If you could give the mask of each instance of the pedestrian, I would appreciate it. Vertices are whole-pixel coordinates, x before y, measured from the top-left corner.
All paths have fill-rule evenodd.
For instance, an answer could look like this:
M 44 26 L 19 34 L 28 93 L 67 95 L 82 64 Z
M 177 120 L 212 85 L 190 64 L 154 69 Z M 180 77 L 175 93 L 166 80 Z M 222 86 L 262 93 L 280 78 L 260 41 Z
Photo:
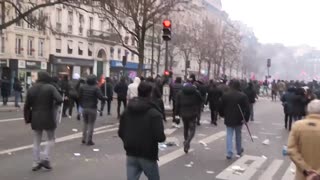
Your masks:
M 127 100 L 128 86 L 125 80 L 125 77 L 123 77 L 119 80 L 121 81 L 117 84 L 116 85 L 114 89 L 115 93 L 117 93 L 117 99 L 118 103 L 117 108 L 117 115 L 118 119 L 120 118 L 120 114 L 121 104 L 123 104 L 124 108 L 124 110 L 127 106 Z
M 108 76 L 107 78 L 106 76 L 105 81 L 101 86 L 101 91 L 103 94 L 103 96 L 107 97 L 107 100 L 106 101 L 103 100 L 101 101 L 100 116 L 103 116 L 103 113 L 106 102 L 107 101 L 107 111 L 108 115 L 111 115 L 111 103 L 113 100 L 113 87 L 111 81 L 111 80 Z
M 293 119 L 294 109 L 294 100 L 297 98 L 295 93 L 296 89 L 293 87 L 289 87 L 285 93 L 282 97 L 281 100 L 284 108 L 285 120 L 284 118 L 285 124 L 285 129 L 289 129 L 290 132 L 292 124 Z
M 286 83 L 285 85 L 284 81 L 279 80 L 277 85 L 278 87 L 280 99 L 282 97 L 284 92 L 285 92 L 286 88 Z
M 32 170 L 35 171 L 40 170 L 42 167 L 46 169 L 52 169 L 50 161 L 50 155 L 51 149 L 54 145 L 55 135 L 55 130 L 57 126 L 56 117 L 56 110 L 55 106 L 61 104 L 63 101 L 61 96 L 58 91 L 51 83 L 51 79 L 48 73 L 42 71 L 38 73 L 38 79 L 36 83 L 28 90 L 25 103 L 24 109 L 25 119 L 30 119 L 26 123 L 31 123 L 31 127 L 34 132 L 33 143 L 33 161 L 34 161 Z M 45 148 L 43 152 L 41 152 L 41 145 L 43 132 L 46 132 L 47 136 L 47 142 Z
M 296 121 L 301 120 L 306 114 L 307 99 L 305 90 L 302 88 L 297 88 L 295 94 L 296 95 L 294 99 L 293 100 L 293 120 Z
M 95 144 L 92 140 L 95 122 L 97 117 L 97 109 L 98 99 L 101 100 L 107 100 L 107 97 L 103 97 L 103 95 L 100 89 L 97 85 L 97 77 L 94 75 L 89 75 L 87 78 L 87 83 L 79 88 L 79 98 L 80 106 L 81 106 L 83 110 L 82 111 L 84 124 L 83 131 L 82 144 L 87 144 L 85 145 L 91 146 Z
M 195 134 L 196 128 L 197 119 L 201 110 L 202 100 L 201 94 L 200 93 L 192 83 L 190 78 L 186 84 L 185 84 L 183 88 L 178 94 L 176 100 L 176 114 L 180 116 L 182 119 L 184 126 L 184 153 L 188 153 L 190 147 L 190 143 L 193 138 Z
M 275 80 L 274 79 L 271 85 L 271 93 L 272 101 L 276 101 L 277 96 L 278 88 L 277 84 Z
M 175 107 L 176 109 L 176 100 L 178 93 L 182 90 L 183 86 L 182 83 L 182 79 L 181 77 L 177 77 L 175 81 L 175 83 L 170 86 L 170 98 L 172 101 L 172 108 L 173 106 L 172 112 L 173 122 L 177 124 L 180 124 L 180 119 L 176 117 L 177 115 Z
M 79 112 L 79 103 L 78 99 L 79 94 L 78 93 L 77 86 L 80 82 L 80 75 L 78 73 L 74 73 L 72 78 L 73 79 L 69 81 L 69 102 L 68 111 L 69 117 L 72 117 L 72 114 L 74 105 L 76 105 L 77 117 L 78 117 L 80 113 Z
M 153 103 L 151 99 L 152 87 L 149 83 L 145 82 L 140 82 L 138 89 L 138 96 L 130 100 L 128 106 L 124 112 L 121 116 L 118 134 L 123 141 L 124 149 L 126 150 L 127 160 L 126 167 L 127 165 L 127 180 L 139 180 L 143 171 L 149 180 L 160 180 L 159 169 L 157 161 L 158 159 L 158 142 L 164 142 L 166 138 L 164 132 L 164 128 L 162 120 L 163 119 L 161 111 L 158 106 Z
M 69 86 L 70 88 L 69 83 L 68 76 L 66 75 L 65 74 L 59 84 L 59 86 L 60 86 L 64 96 L 63 104 L 62 117 L 69 117 L 71 120 L 71 116 L 67 116 L 67 113 L 66 113 L 69 107 Z
M 20 107 L 19 102 L 21 97 L 22 91 L 23 89 L 21 83 L 17 77 L 15 77 L 14 80 L 13 88 L 15 96 L 15 107 L 21 108 Z
M 128 95 L 128 100 L 129 100 L 133 98 L 138 96 L 138 87 L 141 81 L 139 77 L 135 77 L 133 83 L 131 83 L 128 87 L 128 93 L 127 97 Z
M 254 83 L 250 82 L 249 81 L 248 86 L 244 91 L 244 92 L 247 96 L 249 100 L 250 110 L 250 120 L 253 121 L 254 121 L 254 105 L 256 101 L 256 100 L 258 97 L 255 90 L 254 89 L 253 84 Z
M 3 101 L 3 105 L 6 106 L 8 102 L 8 98 L 10 94 L 10 82 L 7 76 L 3 76 L 1 83 L 1 94 Z
M 221 99 L 220 115 L 225 118 L 225 123 L 227 131 L 226 145 L 227 147 L 227 159 L 232 159 L 233 153 L 233 135 L 235 131 L 236 148 L 238 156 L 241 156 L 244 151 L 242 144 L 242 125 L 248 121 L 250 116 L 250 107 L 248 98 L 245 94 L 240 91 L 240 82 L 237 80 L 233 80 L 230 83 L 230 91 L 223 95 Z
M 219 89 L 215 83 L 211 83 L 208 91 L 208 95 L 207 99 L 206 104 L 209 104 L 209 106 L 211 113 L 211 124 L 215 124 L 213 125 L 217 126 L 218 115 L 219 107 L 221 102 L 221 98 L 223 94 L 223 92 Z
M 307 106 L 308 116 L 303 120 L 295 123 L 293 126 L 288 139 L 288 154 L 291 159 L 295 164 L 297 168 L 296 167 L 295 180 L 311 180 L 320 179 L 320 145 L 320 100 L 314 100 Z

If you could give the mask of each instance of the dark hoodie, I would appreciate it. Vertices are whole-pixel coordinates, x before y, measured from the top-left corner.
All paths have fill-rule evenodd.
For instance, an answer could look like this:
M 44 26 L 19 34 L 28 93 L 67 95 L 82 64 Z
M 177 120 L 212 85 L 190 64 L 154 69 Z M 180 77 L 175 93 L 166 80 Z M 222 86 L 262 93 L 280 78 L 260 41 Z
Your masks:
M 81 107 L 85 109 L 97 109 L 98 98 L 100 100 L 106 100 L 106 98 L 104 98 L 100 89 L 96 86 L 97 79 L 95 75 L 89 75 L 87 78 L 87 84 L 84 85 L 80 87 L 79 92 L 79 99 Z
M 198 116 L 200 112 L 201 106 L 203 100 L 200 93 L 199 92 L 195 87 L 191 85 L 186 85 L 188 86 L 183 87 L 182 91 L 179 92 L 177 96 L 176 103 L 176 107 L 177 115 L 179 115 L 183 118 L 194 118 Z
M 151 160 L 158 160 L 158 142 L 164 142 L 166 138 L 164 132 L 164 127 L 162 122 L 162 118 L 161 110 L 148 98 L 137 97 L 130 100 L 127 108 L 121 116 L 118 134 L 121 139 L 122 139 L 126 153 L 129 156 L 139 157 Z

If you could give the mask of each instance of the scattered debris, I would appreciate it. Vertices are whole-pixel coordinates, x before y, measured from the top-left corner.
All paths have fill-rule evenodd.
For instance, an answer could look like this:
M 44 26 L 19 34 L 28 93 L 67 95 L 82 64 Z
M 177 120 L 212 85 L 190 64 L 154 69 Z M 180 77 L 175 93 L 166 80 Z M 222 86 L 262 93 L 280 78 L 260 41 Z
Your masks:
M 73 155 L 78 157 L 82 155 L 79 153 L 73 153 L 75 154 Z
M 212 148 L 206 147 L 205 146 L 205 150 L 210 150 Z
M 10 152 L 6 153 L 9 155 L 12 155 L 12 153 Z
M 209 146 L 205 143 L 206 142 L 201 141 L 198 142 L 203 145 L 205 147 Z
M 233 171 L 242 173 L 246 170 L 245 169 L 240 167 L 241 166 L 232 166 L 232 168 L 231 168 Z
M 267 145 L 271 144 L 270 143 L 270 141 L 271 140 L 267 139 L 263 141 L 262 144 Z
M 72 129 L 73 132 L 78 132 L 78 129 Z
M 194 163 L 192 161 L 188 164 L 185 164 L 185 167 L 192 167 Z
M 209 174 L 214 174 L 214 171 L 211 171 L 207 170 L 206 173 Z
M 99 152 L 101 150 L 99 149 L 93 149 L 94 152 Z
M 164 143 L 159 143 L 158 146 L 159 150 L 164 151 L 167 147 L 168 146 Z
M 263 159 L 267 159 L 267 157 L 263 155 L 262 157 Z
M 253 139 L 258 139 L 258 137 L 256 136 L 252 136 Z
M 296 170 L 292 168 L 290 170 L 292 174 L 295 174 L 296 172 Z

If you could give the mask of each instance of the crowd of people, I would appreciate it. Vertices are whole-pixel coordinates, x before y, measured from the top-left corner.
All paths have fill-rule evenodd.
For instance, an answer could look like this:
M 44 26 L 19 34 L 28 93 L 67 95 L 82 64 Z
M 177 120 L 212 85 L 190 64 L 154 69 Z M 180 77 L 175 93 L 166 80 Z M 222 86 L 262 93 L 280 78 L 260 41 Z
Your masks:
M 210 107 L 211 115 L 211 123 L 217 127 L 219 117 L 223 117 L 226 128 L 226 159 L 232 159 L 234 155 L 233 150 L 233 137 L 235 133 L 236 155 L 241 156 L 244 152 L 242 145 L 242 126 L 250 121 L 254 121 L 254 105 L 260 94 L 260 87 L 266 84 L 255 81 L 233 80 L 228 81 L 224 79 L 217 81 L 204 82 L 196 79 L 194 74 L 184 81 L 178 76 L 173 83 L 169 78 L 150 78 L 136 77 L 131 84 L 127 83 L 127 79 L 123 78 L 117 83 L 111 82 L 110 78 L 106 78 L 101 81 L 94 75 L 90 75 L 85 79 L 81 78 L 78 74 L 74 74 L 71 81 L 66 77 L 61 78 L 51 77 L 45 72 L 39 72 L 37 82 L 28 90 L 25 103 L 24 114 L 26 122 L 31 124 L 34 134 L 34 144 L 33 153 L 34 159 L 33 170 L 36 171 L 42 168 L 51 169 L 49 153 L 54 143 L 54 136 L 57 123 L 60 119 L 59 107 L 63 106 L 61 114 L 63 118 L 71 118 L 74 106 L 76 106 L 77 120 L 83 119 L 83 131 L 82 144 L 90 146 L 95 145 L 93 138 L 94 125 L 98 115 L 103 116 L 104 106 L 107 105 L 107 115 L 111 115 L 111 106 L 115 91 L 118 103 L 117 110 L 117 116 L 119 120 L 119 128 L 118 135 L 122 139 L 127 158 L 127 174 L 128 180 L 138 179 L 143 171 L 149 179 L 156 180 L 160 179 L 159 171 L 157 162 L 158 158 L 158 143 L 165 141 L 164 124 L 167 120 L 162 94 L 164 86 L 169 86 L 170 90 L 169 100 L 172 104 L 172 116 L 174 124 L 180 124 L 180 117 L 184 128 L 184 149 L 185 153 L 189 152 L 191 142 L 194 137 L 197 126 L 201 125 L 201 114 L 206 104 Z M 272 100 L 276 101 L 276 97 L 280 97 L 283 104 L 285 116 L 285 128 L 291 130 L 292 122 L 303 118 L 306 114 L 305 108 L 312 100 L 317 98 L 317 83 L 308 84 L 279 81 L 273 81 L 271 85 L 272 96 Z M 48 139 L 44 152 L 39 151 L 43 132 L 46 132 Z M 263 91 L 270 89 L 263 87 Z M 121 112 L 121 105 L 125 106 Z

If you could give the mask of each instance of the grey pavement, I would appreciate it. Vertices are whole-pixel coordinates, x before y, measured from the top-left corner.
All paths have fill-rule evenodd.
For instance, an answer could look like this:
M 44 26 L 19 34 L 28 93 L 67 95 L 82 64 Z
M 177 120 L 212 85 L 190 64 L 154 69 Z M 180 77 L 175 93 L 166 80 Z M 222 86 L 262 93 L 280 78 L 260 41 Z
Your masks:
M 171 146 L 160 150 L 160 175 L 162 180 L 201 180 L 224 179 L 234 179 L 255 180 L 264 179 L 285 180 L 293 179 L 294 172 L 294 168 L 291 167 L 289 157 L 282 157 L 282 148 L 287 142 L 288 132 L 284 129 L 282 107 L 279 102 L 271 102 L 270 100 L 262 99 L 257 102 L 255 107 L 256 111 L 256 117 L 254 122 L 250 122 L 249 125 L 253 134 L 256 138 L 254 143 L 252 143 L 246 130 L 247 129 L 243 129 L 243 142 L 245 151 L 244 156 L 228 161 L 225 157 L 225 127 L 222 120 L 220 120 L 217 128 L 209 124 L 209 112 L 204 112 L 201 119 L 202 125 L 197 128 L 196 136 L 191 145 L 192 151 L 188 155 L 182 152 L 181 142 L 183 142 L 183 128 L 177 129 L 171 127 L 171 121 L 165 124 L 167 136 L 167 141 L 173 142 L 177 142 L 180 146 Z M 32 144 L 32 140 L 30 128 L 23 124 L 23 121 L 15 121 L 3 122 L 2 113 L 0 119 L 0 180 L 10 180 L 25 179 L 40 180 L 44 179 L 49 180 L 86 180 L 90 179 L 99 180 L 121 180 L 126 179 L 125 159 L 126 157 L 123 149 L 121 140 L 117 137 L 117 120 L 114 113 L 110 116 L 99 117 L 94 138 L 96 145 L 91 147 L 81 145 L 79 135 L 71 129 L 76 129 L 81 131 L 81 123 L 73 119 L 64 119 L 62 124 L 59 125 L 57 133 L 57 142 L 52 155 L 53 171 L 47 171 L 31 172 L 32 158 L 32 153 L 30 147 L 23 150 L 16 149 Z M 8 113 L 5 118 L 14 118 L 16 113 Z M 267 139 L 271 140 L 269 145 L 263 145 L 262 142 Z M 241 171 L 235 170 L 233 166 L 240 166 Z M 80 153 L 80 156 L 75 156 L 75 153 Z

